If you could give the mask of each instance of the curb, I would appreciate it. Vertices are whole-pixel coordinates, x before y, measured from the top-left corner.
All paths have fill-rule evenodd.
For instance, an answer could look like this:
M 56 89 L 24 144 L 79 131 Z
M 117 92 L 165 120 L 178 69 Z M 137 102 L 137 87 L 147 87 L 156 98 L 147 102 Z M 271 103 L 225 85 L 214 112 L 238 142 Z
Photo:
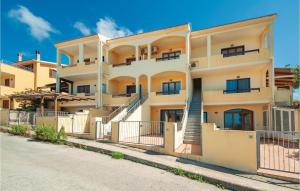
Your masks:
M 232 182 L 227 182 L 220 179 L 213 178 L 203 174 L 191 172 L 186 170 L 182 169 L 184 173 L 189 173 L 195 175 L 202 176 L 204 180 L 208 183 L 216 185 L 223 185 L 225 189 L 235 190 L 248 191 L 259 191 L 260 189 L 255 188 L 251 188 L 240 184 L 236 184 Z M 124 154 L 124 159 L 138 163 L 153 167 L 164 170 L 169 171 L 175 170 L 177 168 L 163 164 L 139 158 L 126 154 L 122 153 Z M 68 146 L 79 148 L 89 151 L 92 151 L 98 153 L 105 154 L 111 156 L 114 151 L 92 146 L 84 145 L 86 144 L 76 143 L 67 140 L 65 143 Z

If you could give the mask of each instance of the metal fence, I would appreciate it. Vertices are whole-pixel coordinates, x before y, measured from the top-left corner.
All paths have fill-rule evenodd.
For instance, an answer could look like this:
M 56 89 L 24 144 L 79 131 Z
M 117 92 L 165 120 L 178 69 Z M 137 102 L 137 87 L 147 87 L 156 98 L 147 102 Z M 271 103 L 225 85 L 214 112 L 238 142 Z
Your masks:
M 10 110 L 9 113 L 9 120 L 8 118 L 9 125 L 30 125 L 34 126 L 36 123 L 36 114 L 35 112 L 23 111 Z
M 270 131 L 257 131 L 258 153 L 258 167 L 268 169 L 288 172 L 295 173 L 300 173 L 300 159 L 299 152 L 300 132 L 294 132 L 288 131 L 290 132 Z
M 152 146 L 164 146 L 164 138 L 165 124 L 164 122 L 148 121 L 120 121 L 119 124 L 119 132 L 118 136 L 120 144 L 121 142 L 125 143 L 140 144 Z

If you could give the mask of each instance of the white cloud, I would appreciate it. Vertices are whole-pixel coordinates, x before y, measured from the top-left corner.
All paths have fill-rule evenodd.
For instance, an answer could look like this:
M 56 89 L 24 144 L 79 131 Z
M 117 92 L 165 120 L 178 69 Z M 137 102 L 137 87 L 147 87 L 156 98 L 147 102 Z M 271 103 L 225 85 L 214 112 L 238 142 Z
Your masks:
M 79 30 L 82 34 L 86 36 L 91 34 L 91 30 L 83 23 L 78 21 L 78 22 L 75 23 L 73 27 Z
M 126 36 L 134 34 L 134 32 L 133 32 L 127 28 L 126 27 L 118 26 L 115 21 L 111 18 L 107 17 L 103 17 L 105 18 L 100 18 L 98 22 L 96 24 L 97 29 L 97 33 L 98 33 L 109 38 L 114 38 Z M 142 31 L 141 29 L 138 31 Z
M 50 33 L 58 33 L 58 31 L 47 21 L 41 17 L 35 15 L 27 8 L 23 6 L 17 6 L 19 7 L 15 9 L 11 9 L 8 13 L 8 16 L 17 20 L 22 23 L 26 24 L 29 28 L 31 35 L 38 40 L 41 41 L 50 37 Z

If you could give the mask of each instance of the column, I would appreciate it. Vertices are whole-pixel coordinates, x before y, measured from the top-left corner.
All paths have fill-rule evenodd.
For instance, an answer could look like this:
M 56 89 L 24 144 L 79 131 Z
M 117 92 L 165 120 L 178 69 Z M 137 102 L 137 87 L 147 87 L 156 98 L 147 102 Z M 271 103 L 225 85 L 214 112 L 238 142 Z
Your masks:
M 147 76 L 148 80 L 148 97 L 151 97 L 151 76 Z
M 207 56 L 208 64 L 208 68 L 210 68 L 211 64 L 211 35 L 208 35 L 207 38 Z
M 147 54 L 148 52 L 147 57 L 148 60 L 151 59 L 151 53 L 152 55 L 151 50 L 151 44 L 150 42 L 147 46 Z
M 82 64 L 84 60 L 84 45 L 85 44 L 81 43 L 79 45 L 79 64 Z
M 109 64 L 109 50 L 107 46 L 106 51 L 106 53 L 105 58 L 107 59 L 105 59 L 107 64 Z
M 139 81 L 139 77 L 137 77 L 136 80 L 136 93 L 138 96 L 142 96 L 138 94 L 140 93 L 139 89 L 140 85 L 139 87 L 140 82 Z
M 139 59 L 139 46 L 136 46 L 135 55 L 136 61 L 140 60 Z
M 189 31 L 186 35 L 186 43 L 185 47 L 186 51 L 186 55 L 187 61 L 185 74 L 186 76 L 186 98 L 187 100 L 190 94 L 190 91 L 192 91 L 192 89 L 190 89 L 190 72 L 189 68 L 190 64 L 190 51 L 191 53 L 190 48 L 191 50 L 190 43 L 190 33 Z
M 102 79 L 103 75 L 102 68 L 103 60 L 102 62 L 103 50 L 103 44 L 100 40 L 97 44 L 97 62 L 97 75 L 96 92 L 99 94 L 96 94 L 96 106 L 97 108 L 102 107 Z
M 61 50 L 57 49 L 56 58 L 57 65 L 56 69 L 57 67 L 56 82 L 56 92 L 59 93 L 60 93 L 60 74 L 61 60 L 61 56 L 60 51 Z

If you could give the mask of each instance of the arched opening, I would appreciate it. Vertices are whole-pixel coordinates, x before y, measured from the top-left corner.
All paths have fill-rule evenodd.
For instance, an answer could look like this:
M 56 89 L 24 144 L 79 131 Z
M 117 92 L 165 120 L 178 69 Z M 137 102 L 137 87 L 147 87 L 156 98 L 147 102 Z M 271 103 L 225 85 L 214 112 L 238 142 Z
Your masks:
M 224 111 L 224 127 L 225 129 L 240 130 L 245 130 L 247 131 L 254 130 L 253 123 L 253 111 L 245 109 L 232 109 L 230 110 Z
M 186 75 L 184 72 L 172 71 L 167 71 L 169 72 L 164 72 L 156 74 L 151 77 L 151 92 L 155 93 L 157 95 L 168 95 L 179 94 L 184 93 L 182 92 L 186 90 Z
M 114 97 L 130 97 L 131 95 L 136 93 L 136 80 L 134 77 L 126 76 L 122 76 L 114 78 L 110 80 L 109 81 L 109 93 Z
M 135 53 L 135 47 L 133 46 L 127 45 L 124 45 L 113 48 L 109 52 L 110 63 L 114 66 L 112 67 L 116 67 L 124 65 L 130 65 L 131 63 L 132 62 L 136 60 Z
M 177 59 L 181 56 L 180 55 L 185 53 L 186 52 L 185 43 L 185 37 L 181 36 L 167 36 L 169 37 L 164 37 L 152 42 L 151 46 L 152 46 L 151 56 L 152 58 L 156 58 L 157 61 L 164 60 Z

